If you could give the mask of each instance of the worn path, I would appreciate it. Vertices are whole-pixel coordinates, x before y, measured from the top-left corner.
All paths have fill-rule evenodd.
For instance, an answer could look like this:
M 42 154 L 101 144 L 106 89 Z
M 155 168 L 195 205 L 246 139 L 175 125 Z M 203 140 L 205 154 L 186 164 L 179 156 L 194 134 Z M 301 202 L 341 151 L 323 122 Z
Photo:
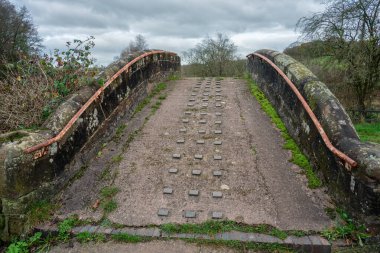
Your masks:
M 129 145 L 122 155 L 113 184 L 119 191 L 115 197 L 117 209 L 109 214 L 108 218 L 113 222 L 130 226 L 145 226 L 154 224 L 191 222 L 200 223 L 210 219 L 226 219 L 249 224 L 268 224 L 281 229 L 313 230 L 317 231 L 330 226 L 331 222 L 323 210 L 329 198 L 320 190 L 308 190 L 306 180 L 297 166 L 289 162 L 290 153 L 282 148 L 283 141 L 279 132 L 260 108 L 259 104 L 253 99 L 244 80 L 228 78 L 220 81 L 213 79 L 185 79 L 176 82 L 159 109 L 146 123 L 142 130 Z M 72 203 L 79 200 L 73 197 L 64 199 L 62 210 L 68 213 L 82 212 L 90 217 L 99 218 L 99 212 L 92 212 L 90 206 L 76 205 Z M 79 183 L 74 183 L 72 187 L 78 187 Z M 66 208 L 74 205 L 77 209 Z

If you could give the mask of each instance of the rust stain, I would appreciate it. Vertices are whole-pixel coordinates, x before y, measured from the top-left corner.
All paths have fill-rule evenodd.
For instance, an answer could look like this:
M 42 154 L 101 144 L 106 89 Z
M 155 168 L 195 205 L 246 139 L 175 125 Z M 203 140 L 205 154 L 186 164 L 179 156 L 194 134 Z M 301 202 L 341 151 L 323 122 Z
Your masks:
M 353 168 L 357 166 L 357 162 L 352 159 L 348 156 L 333 146 L 330 140 L 326 134 L 322 126 L 317 118 L 306 101 L 297 88 L 293 83 L 279 67 L 275 65 L 272 61 L 263 55 L 256 53 L 254 53 L 247 56 L 248 57 L 253 55 L 258 57 L 265 61 L 273 67 L 282 77 L 290 87 L 297 97 L 306 111 L 313 122 L 324 142 L 327 147 L 333 154 L 341 159 L 345 162 L 345 167 L 349 172 Z

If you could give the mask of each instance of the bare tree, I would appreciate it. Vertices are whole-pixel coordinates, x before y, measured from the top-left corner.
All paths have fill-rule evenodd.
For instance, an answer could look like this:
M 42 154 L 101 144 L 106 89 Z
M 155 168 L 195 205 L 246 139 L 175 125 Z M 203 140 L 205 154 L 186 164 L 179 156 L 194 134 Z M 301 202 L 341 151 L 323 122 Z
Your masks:
M 127 47 L 121 52 L 120 57 L 120 58 L 124 58 L 130 54 L 135 52 L 142 51 L 148 49 L 148 45 L 146 41 L 145 37 L 140 34 L 138 34 L 135 38 L 135 40 L 134 41 L 130 41 L 128 47 Z
M 24 6 L 19 10 L 16 9 L 14 5 L 7 0 L 0 0 L 0 49 L 0 63 L 6 64 L 7 63 L 14 63 L 21 57 L 28 56 L 38 52 L 42 48 L 41 39 L 38 35 L 37 31 L 27 10 Z
M 199 74 L 203 76 L 225 76 L 227 73 L 227 69 L 231 61 L 237 60 L 236 52 L 237 48 L 227 35 L 220 33 L 216 34 L 216 38 L 206 37 L 201 43 L 197 44 L 195 48 L 189 50 L 183 53 L 185 58 L 190 64 L 194 65 L 200 73 Z
M 326 9 L 320 13 L 315 13 L 309 17 L 303 17 L 298 21 L 297 26 L 307 40 L 322 40 L 325 44 L 327 49 L 327 53 L 339 60 L 346 65 L 346 81 L 355 91 L 358 108 L 363 111 L 367 108 L 370 97 L 374 90 L 379 87 L 380 77 L 380 21 L 379 17 L 380 11 L 380 0 L 332 0 L 326 4 Z

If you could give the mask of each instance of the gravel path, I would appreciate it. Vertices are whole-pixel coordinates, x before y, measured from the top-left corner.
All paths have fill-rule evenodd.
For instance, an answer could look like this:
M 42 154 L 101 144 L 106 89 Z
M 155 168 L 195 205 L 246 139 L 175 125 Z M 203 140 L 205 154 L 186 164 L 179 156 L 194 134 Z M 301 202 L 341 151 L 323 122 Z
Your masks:
M 116 223 L 132 226 L 142 226 L 167 223 L 200 223 L 210 219 L 227 219 L 248 224 L 268 224 L 283 229 L 320 230 L 332 224 L 324 211 L 324 205 L 328 200 L 321 190 L 312 191 L 306 187 L 306 181 L 298 167 L 287 161 L 290 157 L 289 152 L 283 149 L 280 134 L 260 108 L 259 104 L 253 99 L 244 80 L 226 78 L 220 82 L 213 79 L 202 80 L 188 79 L 177 81 L 174 88 L 163 102 L 161 106 L 145 125 L 142 131 L 130 144 L 123 156 L 114 185 L 121 190 L 115 197 L 119 207 L 109 215 L 109 219 Z

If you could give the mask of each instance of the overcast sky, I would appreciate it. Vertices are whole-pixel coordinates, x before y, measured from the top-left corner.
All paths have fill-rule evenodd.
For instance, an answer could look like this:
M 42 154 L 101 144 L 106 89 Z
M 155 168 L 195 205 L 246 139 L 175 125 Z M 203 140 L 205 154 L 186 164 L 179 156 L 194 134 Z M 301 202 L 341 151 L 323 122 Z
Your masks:
M 262 48 L 276 49 L 281 51 L 298 38 L 294 26 L 299 18 L 322 9 L 320 0 L 164 0 L 155 1 L 149 0 L 11 0 L 17 7 L 26 6 L 31 15 L 45 46 L 48 51 L 57 48 L 63 49 L 66 42 L 75 38 L 84 39 L 92 34 L 95 38 L 94 56 L 97 60 L 97 64 L 108 65 L 137 34 L 143 35 L 146 39 L 150 48 L 169 50 L 180 54 L 184 51 L 193 47 L 208 35 L 213 36 L 217 31 L 227 34 L 237 46 L 239 55 L 243 57 L 247 54 Z

